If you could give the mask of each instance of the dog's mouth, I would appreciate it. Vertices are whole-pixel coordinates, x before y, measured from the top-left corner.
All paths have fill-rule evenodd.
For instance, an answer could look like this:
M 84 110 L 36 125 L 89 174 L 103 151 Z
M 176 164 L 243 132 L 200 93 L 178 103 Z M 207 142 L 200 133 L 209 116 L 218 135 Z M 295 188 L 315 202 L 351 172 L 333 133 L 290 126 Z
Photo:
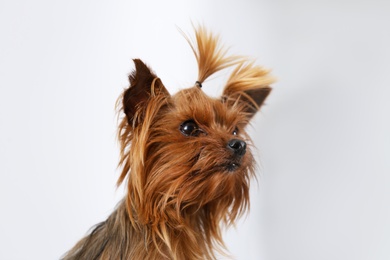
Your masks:
M 240 168 L 241 164 L 238 162 L 231 162 L 225 165 L 225 169 L 229 172 L 233 172 L 239 168 Z
M 234 172 L 240 169 L 241 168 L 245 167 L 245 161 L 240 158 L 230 158 L 221 163 L 217 166 L 217 169 L 222 172 L 230 172 L 228 173 Z
M 214 173 L 218 172 L 223 173 L 232 173 L 236 171 L 243 166 L 242 165 L 240 162 L 227 162 L 229 163 L 225 163 L 217 165 L 216 165 L 210 169 L 209 173 Z M 203 170 L 198 169 L 196 170 L 192 170 L 192 175 L 195 176 L 199 175 L 202 171 Z M 207 170 L 206 172 L 208 172 Z
M 245 158 L 241 156 L 231 156 L 225 158 L 221 161 L 215 160 L 216 164 L 211 163 L 210 165 L 209 161 L 206 161 L 207 165 L 208 166 L 206 171 L 215 172 L 230 172 L 234 172 L 242 168 L 246 168 L 247 166 L 247 160 L 243 159 Z M 196 175 L 201 172 L 205 171 L 205 168 L 202 167 L 204 164 L 203 160 L 207 157 L 202 155 L 201 153 L 196 156 L 192 159 L 196 162 L 195 165 L 198 163 L 200 168 L 196 167 L 193 168 L 198 168 L 198 170 L 194 171 L 194 175 Z

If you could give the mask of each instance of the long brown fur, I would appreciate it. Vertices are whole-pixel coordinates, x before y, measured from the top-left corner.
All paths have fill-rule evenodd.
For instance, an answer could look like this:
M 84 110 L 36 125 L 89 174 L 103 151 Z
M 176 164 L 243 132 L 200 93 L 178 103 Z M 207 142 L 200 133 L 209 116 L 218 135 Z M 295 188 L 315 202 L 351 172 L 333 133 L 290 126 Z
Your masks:
M 239 56 L 228 56 L 226 50 L 219 44 L 219 38 L 210 33 L 203 26 L 195 30 L 196 42 L 194 43 L 187 37 L 198 63 L 199 72 L 198 81 L 203 82 L 214 73 L 227 67 L 236 66 L 227 82 L 220 100 L 209 97 L 197 86 L 182 90 L 173 96 L 166 90 L 162 82 L 141 60 L 135 59 L 135 70 L 129 77 L 130 85 L 120 97 L 121 110 L 124 114 L 119 126 L 118 137 L 121 147 L 120 158 L 121 174 L 118 180 L 118 185 L 127 181 L 127 195 L 107 220 L 99 224 L 64 256 L 65 260 L 78 259 L 216 259 L 215 252 L 226 253 L 221 233 L 221 225 L 229 226 L 249 208 L 249 183 L 254 174 L 254 161 L 249 147 L 245 149 L 240 146 L 240 154 L 228 147 L 234 140 L 245 141 L 250 147 L 250 140 L 245 132 L 245 128 L 253 116 L 259 109 L 271 90 L 269 86 L 273 81 L 266 70 Z M 197 125 L 197 131 L 189 135 L 183 134 L 182 126 L 189 120 Z

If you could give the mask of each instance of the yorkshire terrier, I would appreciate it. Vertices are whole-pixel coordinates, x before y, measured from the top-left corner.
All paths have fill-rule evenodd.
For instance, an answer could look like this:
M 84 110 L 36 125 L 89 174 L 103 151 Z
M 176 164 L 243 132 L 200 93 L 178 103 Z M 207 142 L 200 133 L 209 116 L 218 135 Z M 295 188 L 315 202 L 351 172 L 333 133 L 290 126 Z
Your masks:
M 213 34 L 201 26 L 195 29 L 195 41 L 185 36 L 195 55 L 198 65 L 198 78 L 194 86 L 180 91 L 174 95 L 170 95 L 160 79 L 139 59 L 134 59 L 135 69 L 129 76 L 130 85 L 119 98 L 120 112 L 123 112 L 118 131 L 118 138 L 121 146 L 120 157 L 121 174 L 118 180 L 118 186 L 127 180 L 127 194 L 107 220 L 95 226 L 91 232 L 62 257 L 66 260 L 75 259 L 91 260 L 98 259 L 137 259 L 173 259 L 177 260 L 196 259 L 216 259 L 217 252 L 224 254 L 226 252 L 221 233 L 221 227 L 233 224 L 237 218 L 249 209 L 249 183 L 254 174 L 254 159 L 250 150 L 250 140 L 245 130 L 249 122 L 260 108 L 271 91 L 270 84 L 274 81 L 267 70 L 255 65 L 253 61 L 241 56 L 227 56 L 227 49 L 220 45 L 219 37 Z M 202 83 L 213 74 L 228 67 L 233 67 L 220 99 L 209 97 L 202 90 Z

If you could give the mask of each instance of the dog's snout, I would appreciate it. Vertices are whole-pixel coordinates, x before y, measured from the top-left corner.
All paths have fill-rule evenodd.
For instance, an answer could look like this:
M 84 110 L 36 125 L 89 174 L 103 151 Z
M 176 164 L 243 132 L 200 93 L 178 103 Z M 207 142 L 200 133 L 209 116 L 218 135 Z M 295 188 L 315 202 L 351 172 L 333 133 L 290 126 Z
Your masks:
M 228 142 L 228 148 L 233 151 L 236 155 L 241 156 L 243 156 L 246 152 L 246 142 L 243 141 L 238 139 L 233 139 Z

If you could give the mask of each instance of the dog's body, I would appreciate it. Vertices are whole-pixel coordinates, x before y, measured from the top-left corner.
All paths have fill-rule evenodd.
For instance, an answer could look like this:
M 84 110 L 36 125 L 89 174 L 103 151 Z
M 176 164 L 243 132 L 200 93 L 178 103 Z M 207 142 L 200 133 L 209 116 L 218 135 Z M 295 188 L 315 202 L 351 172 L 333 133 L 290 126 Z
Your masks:
M 171 96 L 157 76 L 140 60 L 134 60 L 136 70 L 129 76 L 130 86 L 121 96 L 122 110 L 125 114 L 119 126 L 119 139 L 121 146 L 121 159 L 122 173 L 118 181 L 118 185 L 127 179 L 128 190 L 125 198 L 106 221 L 96 226 L 92 232 L 80 241 L 65 255 L 64 259 L 193 259 L 215 259 L 215 250 L 222 252 L 224 247 L 219 224 L 231 225 L 249 206 L 249 180 L 254 174 L 254 162 L 247 144 L 249 139 L 244 130 L 249 121 L 258 110 L 271 90 L 269 84 L 273 81 L 267 71 L 240 57 L 226 55 L 226 51 L 219 46 L 218 38 L 199 27 L 196 31 L 196 46 L 190 44 L 198 60 L 199 73 L 198 80 L 195 86 L 181 91 Z M 210 98 L 201 89 L 202 82 L 215 72 L 230 66 L 236 66 L 225 87 L 221 99 Z

